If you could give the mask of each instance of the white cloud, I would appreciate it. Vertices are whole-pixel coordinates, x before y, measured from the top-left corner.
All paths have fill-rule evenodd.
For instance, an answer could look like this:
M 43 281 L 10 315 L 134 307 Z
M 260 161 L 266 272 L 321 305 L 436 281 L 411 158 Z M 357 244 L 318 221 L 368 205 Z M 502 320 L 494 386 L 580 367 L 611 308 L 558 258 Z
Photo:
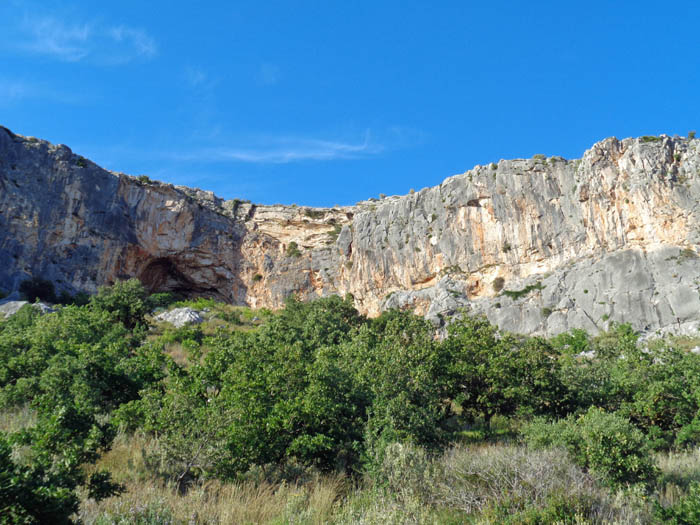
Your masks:
M 122 25 L 118 26 L 109 26 L 94 22 L 85 22 L 67 23 L 58 18 L 50 16 L 39 17 L 27 15 L 22 25 L 17 46 L 23 51 L 32 54 L 49 56 L 62 61 L 71 62 L 86 61 L 104 65 L 114 65 L 126 63 L 136 59 L 148 60 L 156 56 L 158 51 L 156 41 L 143 30 Z
M 253 147 L 225 147 L 211 148 L 188 153 L 174 155 L 175 160 L 217 162 L 228 161 L 264 164 L 283 164 L 304 161 L 324 161 L 342 159 L 353 159 L 366 157 L 380 153 L 383 149 L 382 145 L 371 143 L 369 131 L 362 142 L 347 142 L 315 139 L 286 137 L 269 140 L 268 145 Z
M 109 32 L 115 42 L 123 44 L 132 48 L 138 56 L 150 59 L 157 55 L 157 46 L 155 40 L 144 31 L 139 29 L 131 28 L 124 26 L 120 26 L 109 29 Z

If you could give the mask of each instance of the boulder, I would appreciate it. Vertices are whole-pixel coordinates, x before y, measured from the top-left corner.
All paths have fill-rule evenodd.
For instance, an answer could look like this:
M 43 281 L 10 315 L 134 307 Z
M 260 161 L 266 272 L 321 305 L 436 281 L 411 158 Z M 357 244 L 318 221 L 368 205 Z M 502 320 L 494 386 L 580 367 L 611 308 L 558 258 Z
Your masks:
M 178 308 L 159 314 L 154 318 L 156 321 L 169 323 L 173 325 L 177 328 L 192 324 L 197 324 L 201 323 L 205 320 L 198 311 L 188 307 L 181 307 L 183 308 Z

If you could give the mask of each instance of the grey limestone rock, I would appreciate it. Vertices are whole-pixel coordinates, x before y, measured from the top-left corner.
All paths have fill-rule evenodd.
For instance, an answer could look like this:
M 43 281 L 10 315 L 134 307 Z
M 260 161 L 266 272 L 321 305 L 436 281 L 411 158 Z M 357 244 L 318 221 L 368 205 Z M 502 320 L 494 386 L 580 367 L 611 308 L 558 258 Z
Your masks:
M 157 321 L 170 323 L 177 328 L 192 324 L 197 324 L 202 323 L 204 319 L 197 310 L 187 307 L 183 307 L 181 308 L 177 308 L 157 315 L 154 319 Z
M 4 301 L 0 303 L 0 315 L 7 318 L 17 313 L 24 305 L 30 304 L 42 314 L 55 312 L 55 309 L 49 305 L 41 302 L 33 303 L 29 303 L 28 301 L 20 300 L 10 300 L 8 301 Z
M 55 282 L 58 292 L 96 291 L 98 286 L 137 276 L 152 291 L 174 291 L 255 307 L 279 308 L 290 294 L 303 299 L 351 293 L 360 312 L 377 316 L 384 308 L 407 308 L 441 325 L 460 312 L 486 315 L 502 328 L 516 332 L 552 335 L 573 328 L 601 331 L 612 322 L 627 322 L 647 334 L 670 332 L 696 334 L 700 315 L 700 140 L 666 136 L 599 141 L 575 161 L 558 157 L 502 160 L 447 178 L 442 184 L 406 195 L 365 200 L 353 206 L 322 208 L 255 204 L 237 199 L 225 201 L 209 192 L 140 179 L 102 169 L 63 146 L 14 134 L 0 126 L 0 290 L 13 292 L 26 277 L 37 276 Z

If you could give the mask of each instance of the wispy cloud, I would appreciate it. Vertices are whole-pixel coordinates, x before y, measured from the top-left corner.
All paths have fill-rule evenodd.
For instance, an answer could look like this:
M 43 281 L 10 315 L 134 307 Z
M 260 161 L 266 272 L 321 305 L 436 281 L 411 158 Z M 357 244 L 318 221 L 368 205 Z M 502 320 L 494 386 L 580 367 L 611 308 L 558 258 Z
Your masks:
M 341 159 L 353 159 L 362 158 L 378 154 L 383 150 L 382 145 L 370 141 L 370 133 L 366 132 L 361 142 L 349 142 L 308 138 L 298 138 L 290 137 L 269 139 L 266 145 L 247 147 L 226 146 L 204 149 L 187 153 L 179 153 L 172 155 L 173 160 L 203 162 L 224 162 L 229 161 L 246 163 L 267 164 L 282 164 L 305 161 L 325 161 Z
M 209 76 L 206 72 L 201 69 L 195 67 L 186 67 L 184 73 L 185 79 L 189 87 L 194 88 L 199 88 L 208 86 L 210 83 Z
M 68 23 L 59 18 L 51 16 L 38 17 L 34 15 L 26 15 L 21 27 L 17 42 L 17 48 L 27 53 L 48 56 L 66 62 L 75 62 L 86 61 L 104 65 L 120 65 L 137 59 L 148 60 L 156 56 L 158 52 L 156 41 L 144 30 L 123 25 L 115 26 L 105 25 L 94 21 Z
M 24 80 L 4 78 L 0 77 L 0 106 L 9 106 L 30 99 L 38 99 L 64 103 L 69 104 L 75 104 L 84 103 L 86 99 L 84 94 L 80 95 L 72 94 L 63 92 L 51 86 L 29 82 Z

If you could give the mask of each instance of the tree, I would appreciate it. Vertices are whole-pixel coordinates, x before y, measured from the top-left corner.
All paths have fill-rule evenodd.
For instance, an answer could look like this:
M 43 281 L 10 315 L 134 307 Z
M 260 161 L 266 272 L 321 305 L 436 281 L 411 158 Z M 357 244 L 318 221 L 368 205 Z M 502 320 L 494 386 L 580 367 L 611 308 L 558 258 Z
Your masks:
M 443 342 L 450 381 L 450 396 L 462 409 L 464 415 L 473 420 L 482 416 L 488 425 L 494 415 L 511 415 L 518 412 L 530 414 L 560 413 L 564 388 L 558 378 L 558 363 L 555 349 L 541 338 L 521 338 L 508 334 L 500 334 L 495 326 L 491 325 L 485 317 L 471 317 L 465 316 L 448 326 L 449 337 Z
M 373 464 L 381 464 L 386 446 L 393 442 L 409 442 L 430 449 L 436 449 L 446 441 L 447 435 L 445 429 L 449 403 L 447 398 L 445 361 L 442 346 L 434 339 L 434 327 L 424 319 L 409 313 L 391 310 L 374 319 L 369 326 L 362 326 L 352 341 L 343 346 L 342 353 L 346 366 L 351 368 L 359 389 L 366 393 L 368 406 L 365 436 L 365 447 L 368 460 Z
M 125 281 L 119 281 L 110 287 L 101 287 L 97 295 L 92 298 L 91 302 L 92 306 L 99 310 L 110 312 L 116 321 L 121 322 L 126 328 L 131 329 L 145 324 L 145 316 L 148 312 L 147 292 L 141 283 L 138 279 L 132 279 Z

